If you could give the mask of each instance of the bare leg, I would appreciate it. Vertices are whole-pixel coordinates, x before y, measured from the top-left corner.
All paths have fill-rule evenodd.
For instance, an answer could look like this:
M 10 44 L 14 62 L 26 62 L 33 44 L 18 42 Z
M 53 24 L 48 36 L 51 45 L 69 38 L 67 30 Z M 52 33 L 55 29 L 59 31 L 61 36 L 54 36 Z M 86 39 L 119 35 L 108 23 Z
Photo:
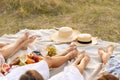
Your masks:
M 45 57 L 44 59 L 48 64 L 49 68 L 55 68 L 60 66 L 69 60 L 77 56 L 78 52 L 77 50 L 72 50 L 74 51 L 71 51 L 64 56 L 58 56 L 54 57 L 56 56 L 52 57 Z
M 104 64 L 105 62 L 106 64 L 106 60 L 103 60 L 103 54 L 107 54 L 106 53 L 103 48 L 99 48 L 98 51 L 98 53 L 102 62 L 103 62 Z M 104 61 L 105 61 L 104 63 L 103 61 Z
M 18 50 L 22 49 L 26 45 L 31 42 L 31 40 L 33 41 L 31 38 L 27 39 L 28 37 L 26 36 L 26 32 L 25 35 L 19 39 L 18 39 L 18 41 L 15 42 L 15 43 L 11 44 L 10 45 L 6 46 L 1 49 L 0 50 L 1 53 L 4 57 L 6 59 L 16 53 Z M 26 36 L 26 37 L 25 36 Z M 27 39 L 27 40 L 26 39 Z
M 77 58 L 72 65 L 76 66 L 80 72 L 81 73 L 83 73 L 84 70 L 90 60 L 90 57 L 87 55 L 85 55 L 85 52 L 82 52 L 80 55 L 79 54 Z
M 110 45 L 106 47 L 106 51 L 105 51 L 101 48 L 98 49 L 98 53 L 100 56 L 101 61 L 105 64 L 106 64 L 106 63 L 109 59 L 111 55 L 112 54 L 115 47 L 112 45 Z
M 23 36 L 16 41 L 16 44 L 21 44 L 23 42 L 28 39 L 29 33 L 27 31 Z M 6 46 L 10 44 L 8 43 L 0 43 L 0 48 L 6 47 Z
M 0 43 L 0 48 L 1 48 L 9 44 L 10 43 Z

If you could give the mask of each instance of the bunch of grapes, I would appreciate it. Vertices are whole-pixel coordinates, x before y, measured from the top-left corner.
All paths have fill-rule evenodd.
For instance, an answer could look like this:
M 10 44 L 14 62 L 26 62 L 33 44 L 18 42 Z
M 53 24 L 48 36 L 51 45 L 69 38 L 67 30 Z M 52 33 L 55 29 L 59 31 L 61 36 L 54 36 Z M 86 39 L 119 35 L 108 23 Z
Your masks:
M 52 45 L 51 45 L 47 47 L 48 54 L 46 55 L 50 56 L 53 56 L 57 54 L 56 47 Z

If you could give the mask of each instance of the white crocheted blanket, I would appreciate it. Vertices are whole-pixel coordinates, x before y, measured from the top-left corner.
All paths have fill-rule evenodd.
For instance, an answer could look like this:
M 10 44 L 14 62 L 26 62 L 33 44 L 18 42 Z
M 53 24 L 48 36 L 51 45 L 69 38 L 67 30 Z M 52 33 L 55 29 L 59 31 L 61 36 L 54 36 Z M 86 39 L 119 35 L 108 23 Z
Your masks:
M 36 35 L 37 37 L 37 39 L 29 46 L 27 50 L 22 50 L 18 52 L 7 60 L 8 62 L 8 63 L 16 57 L 22 54 L 28 54 L 35 50 L 40 50 L 43 55 L 46 55 L 46 51 L 45 53 L 44 49 L 46 46 L 51 44 L 56 46 L 58 53 L 60 53 L 64 51 L 70 44 L 60 43 L 56 43 L 51 41 L 49 37 L 49 36 L 57 30 L 53 29 L 48 29 L 32 30 L 25 29 L 23 30 L 22 30 L 15 34 L 10 34 L 8 35 L 6 34 L 1 37 L 0 38 L 0 42 L 7 42 L 11 43 L 15 41 L 23 34 L 27 31 L 32 35 Z M 120 44 L 112 42 L 105 41 L 100 39 L 98 39 L 98 43 L 96 45 L 92 45 L 84 47 L 77 47 L 79 51 L 84 50 L 88 53 L 87 54 L 91 57 L 91 60 L 84 72 L 83 74 L 85 79 L 86 80 L 94 80 L 89 78 L 96 76 L 94 75 L 97 73 L 98 73 L 101 68 L 101 66 L 100 68 L 101 63 L 100 59 L 98 55 L 98 48 L 101 47 L 105 47 L 111 44 L 115 45 L 116 46 L 117 46 L 115 50 L 114 49 L 114 54 L 117 55 L 119 55 L 120 48 Z M 61 66 L 61 67 L 54 69 L 50 69 L 51 74 L 50 75 L 52 76 L 57 73 L 63 70 L 63 67 L 68 65 L 72 63 L 73 61 L 69 62 L 68 62 Z

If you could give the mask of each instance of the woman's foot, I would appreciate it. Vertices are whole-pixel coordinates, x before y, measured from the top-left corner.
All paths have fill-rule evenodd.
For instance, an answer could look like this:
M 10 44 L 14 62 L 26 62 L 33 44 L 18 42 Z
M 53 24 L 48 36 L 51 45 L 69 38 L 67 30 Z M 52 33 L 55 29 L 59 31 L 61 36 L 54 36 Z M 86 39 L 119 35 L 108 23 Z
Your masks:
M 72 45 L 68 47 L 64 52 L 59 55 L 56 56 L 64 56 L 70 52 L 74 50 L 77 50 L 77 47 L 74 45 Z
M 85 55 L 84 58 L 83 58 L 78 66 L 79 69 L 82 74 L 87 65 L 90 60 L 90 57 L 87 55 Z
M 99 57 L 100 55 L 100 59 L 103 63 L 103 58 L 104 60 L 103 55 L 104 54 L 106 54 L 103 48 L 99 48 L 98 51 Z
M 111 55 L 112 54 L 115 47 L 116 46 L 110 45 L 106 47 L 106 53 L 110 54 Z
M 111 45 L 107 47 L 106 48 L 106 52 L 101 48 L 98 49 L 98 53 L 102 62 L 105 64 L 106 64 L 106 63 L 110 57 L 113 52 L 114 48 L 114 47 L 115 46 Z
M 68 59 L 69 60 L 73 59 L 73 58 L 77 57 L 78 53 L 78 51 L 76 50 L 72 50 L 74 51 L 71 51 L 65 55 Z
M 29 40 L 26 40 L 22 45 L 22 49 L 21 47 L 22 50 L 26 50 L 29 45 L 30 44 L 37 38 L 34 36 L 32 36 L 27 39 Z
M 16 41 L 16 44 L 20 45 L 22 43 L 27 40 L 29 36 L 29 32 L 25 32 L 23 36 Z
M 89 56 L 84 53 L 86 52 L 83 53 L 79 55 L 78 56 L 77 58 L 72 65 L 76 66 L 79 70 L 81 74 L 82 73 L 83 73 L 84 70 L 90 60 L 90 57 Z
M 77 66 L 85 55 L 85 52 L 80 52 L 82 53 L 78 55 L 76 59 L 73 63 L 72 65 Z

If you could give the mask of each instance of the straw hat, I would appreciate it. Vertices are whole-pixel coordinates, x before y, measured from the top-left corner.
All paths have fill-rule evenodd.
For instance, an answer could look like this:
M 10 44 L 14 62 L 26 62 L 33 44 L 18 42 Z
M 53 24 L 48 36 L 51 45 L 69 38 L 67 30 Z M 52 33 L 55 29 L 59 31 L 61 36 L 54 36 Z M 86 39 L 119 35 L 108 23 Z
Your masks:
M 51 40 L 53 40 L 55 42 L 71 42 L 76 39 L 77 35 L 81 33 L 77 30 L 73 30 L 72 28 L 68 27 L 61 27 L 60 29 L 50 36 Z
M 75 42 L 72 42 L 77 46 L 84 46 L 93 45 L 97 44 L 97 38 L 96 37 L 92 37 L 92 35 L 87 33 L 81 33 L 83 34 L 79 34 L 77 37 Z

